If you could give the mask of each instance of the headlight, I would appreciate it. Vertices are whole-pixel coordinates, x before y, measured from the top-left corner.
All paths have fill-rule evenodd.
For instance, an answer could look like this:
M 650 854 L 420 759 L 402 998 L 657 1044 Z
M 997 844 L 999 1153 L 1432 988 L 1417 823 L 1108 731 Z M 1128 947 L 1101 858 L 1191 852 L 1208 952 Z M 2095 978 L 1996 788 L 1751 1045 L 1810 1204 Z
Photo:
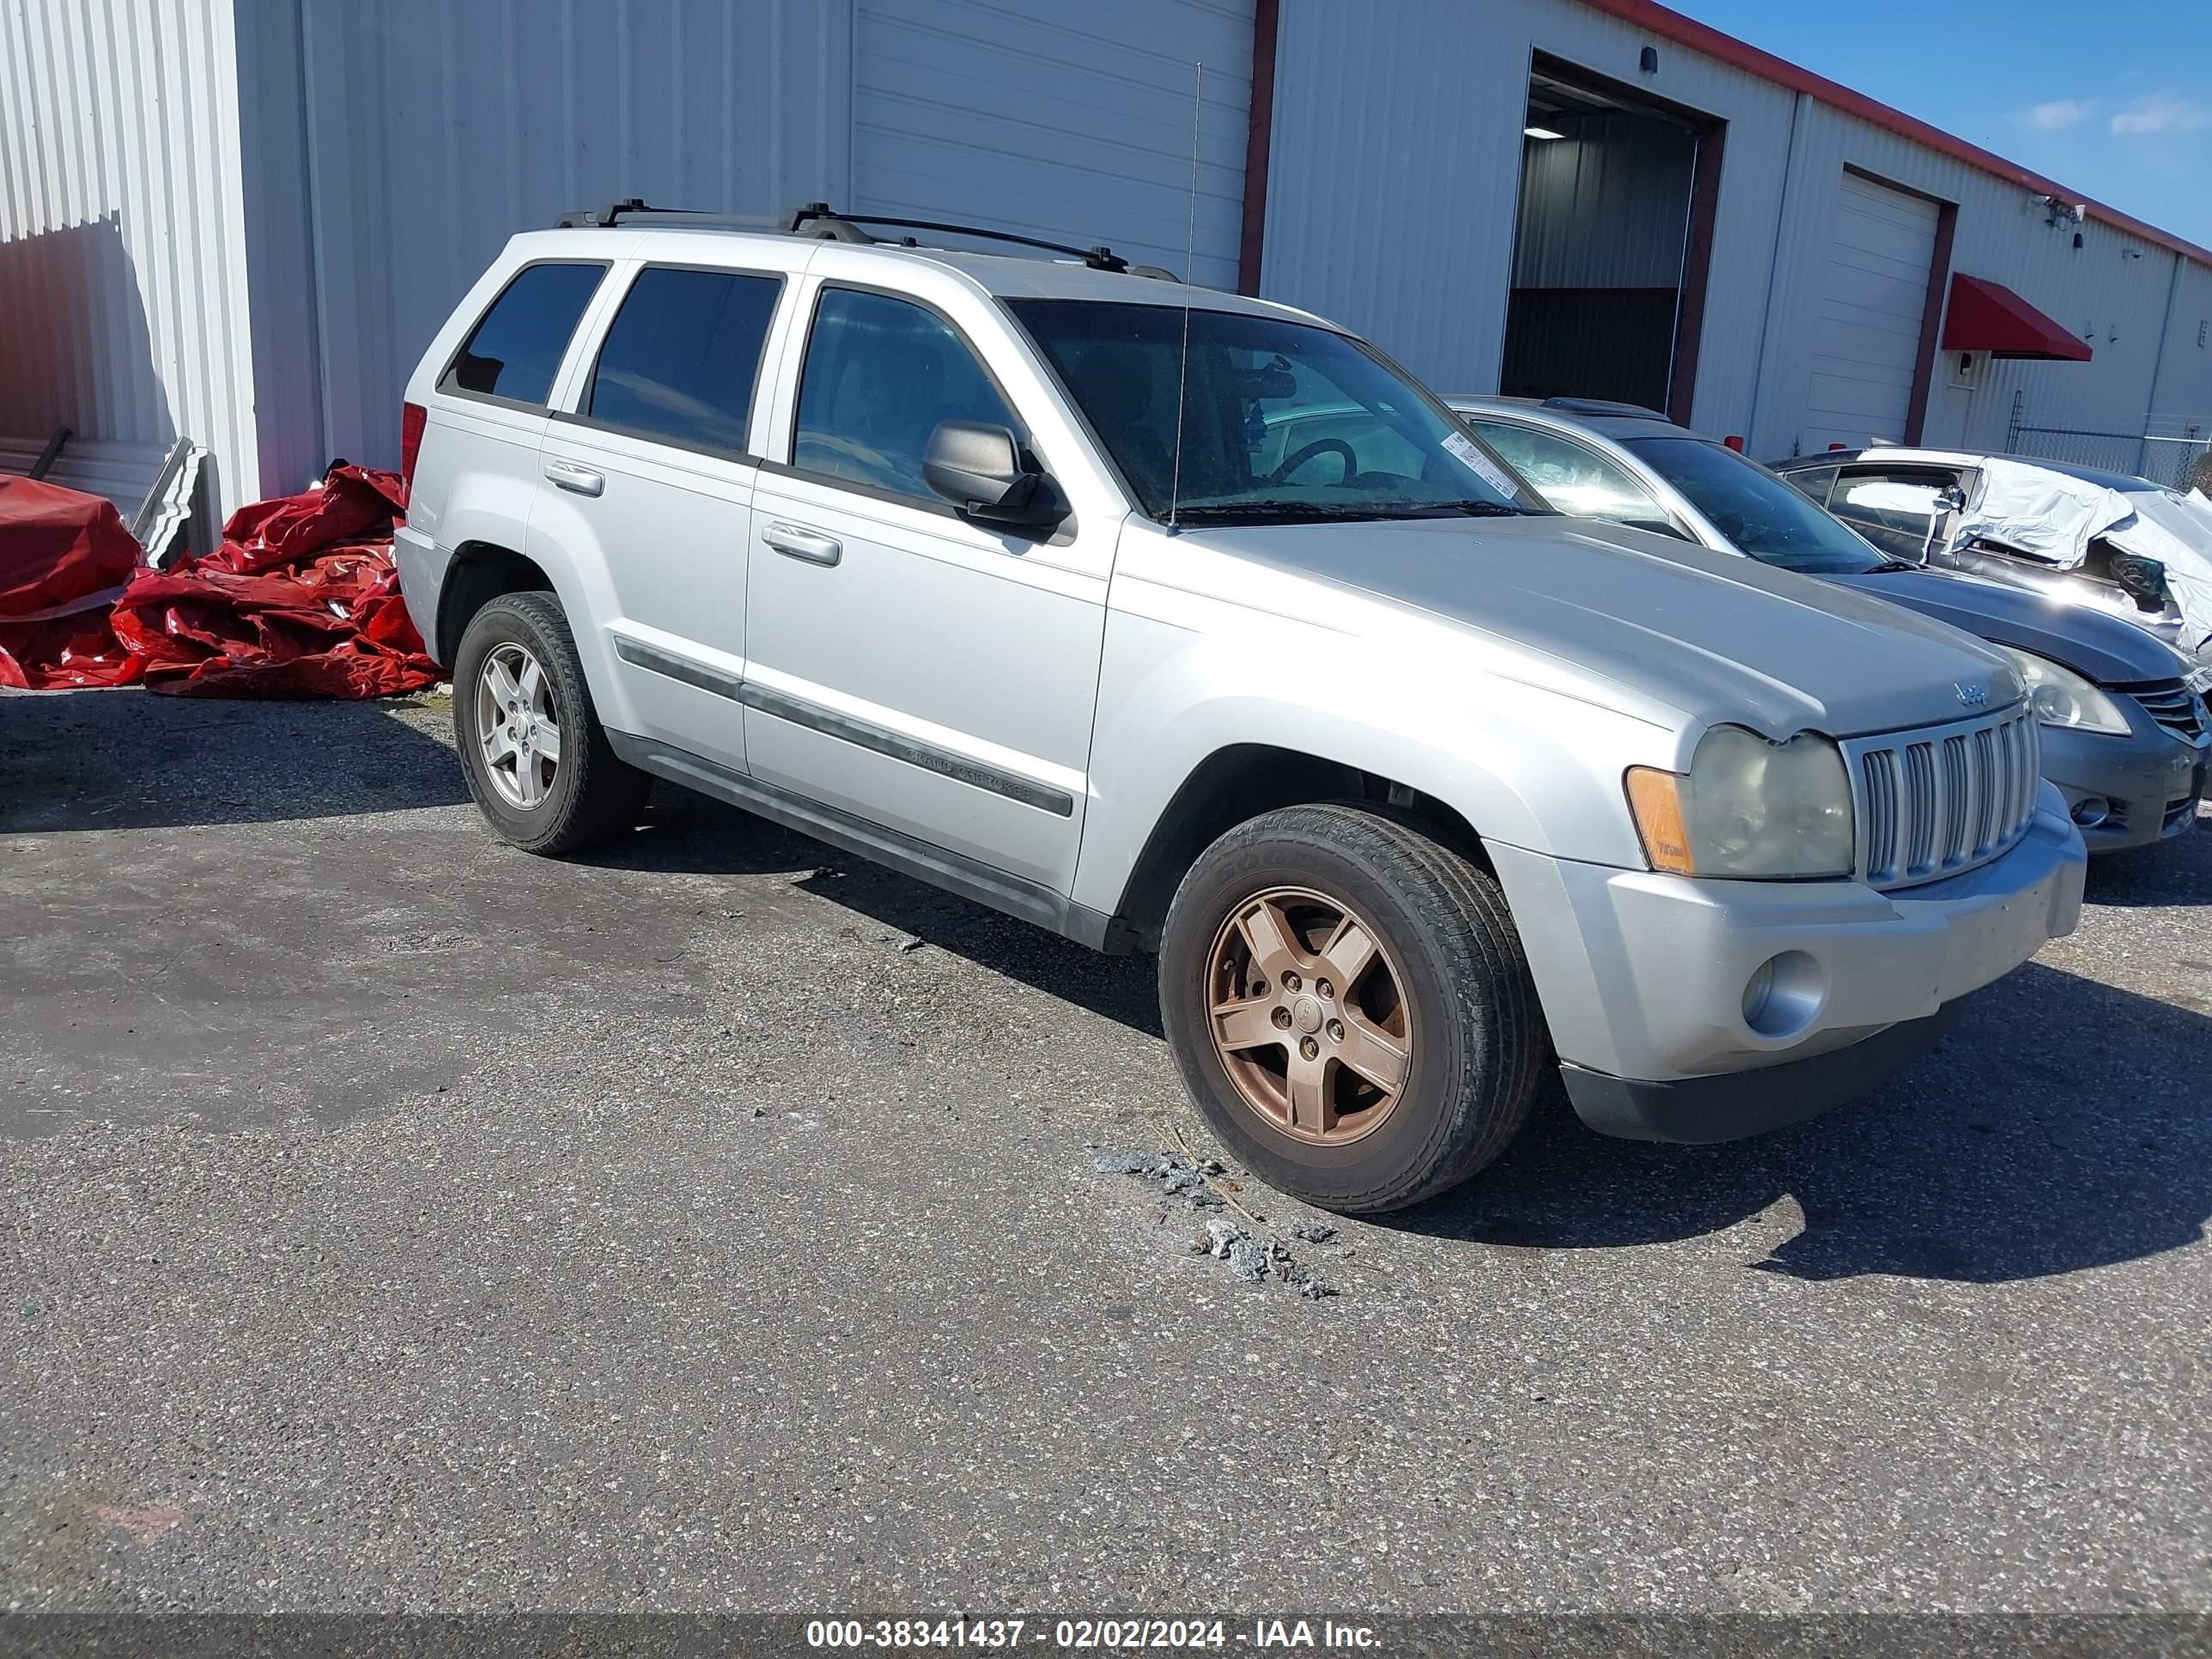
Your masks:
M 1998 646 L 2017 667 L 2039 720 L 2046 726 L 2124 736 L 2131 731 L 2125 715 L 2115 700 L 2076 672 L 2044 657 L 2013 647 Z
M 1705 877 L 1763 878 L 1838 877 L 1851 874 L 1854 860 L 1854 829 L 1850 786 L 1843 756 L 1832 740 L 1807 732 L 1777 744 L 1745 728 L 1723 725 L 1709 730 L 1698 745 L 1687 776 L 1650 768 L 1630 768 L 1626 781 L 1631 805 L 1648 859 L 1655 869 Z

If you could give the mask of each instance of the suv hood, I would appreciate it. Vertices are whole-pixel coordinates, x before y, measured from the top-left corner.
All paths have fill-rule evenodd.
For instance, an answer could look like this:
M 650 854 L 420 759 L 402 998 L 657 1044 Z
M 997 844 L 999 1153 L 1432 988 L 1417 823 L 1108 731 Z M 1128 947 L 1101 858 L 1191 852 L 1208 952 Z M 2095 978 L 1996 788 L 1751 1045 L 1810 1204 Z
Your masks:
M 1893 570 L 1825 578 L 1856 592 L 1897 605 L 1994 641 L 2033 653 L 2075 671 L 2101 686 L 2123 686 L 2175 680 L 2190 666 L 2154 635 L 2113 615 L 2051 599 L 2036 592 L 1960 574 Z
M 1776 740 L 1808 729 L 1842 737 L 1941 723 L 2006 707 L 2021 694 L 2011 665 L 1978 642 L 1947 626 L 1847 589 L 1663 536 L 1583 520 L 1537 516 L 1493 520 L 1439 519 L 1229 528 L 1186 532 L 1188 539 L 1243 560 L 1316 579 L 1443 619 L 1495 643 L 1484 670 L 1598 702 L 1610 686 L 1644 706 L 1709 723 L 1747 723 Z

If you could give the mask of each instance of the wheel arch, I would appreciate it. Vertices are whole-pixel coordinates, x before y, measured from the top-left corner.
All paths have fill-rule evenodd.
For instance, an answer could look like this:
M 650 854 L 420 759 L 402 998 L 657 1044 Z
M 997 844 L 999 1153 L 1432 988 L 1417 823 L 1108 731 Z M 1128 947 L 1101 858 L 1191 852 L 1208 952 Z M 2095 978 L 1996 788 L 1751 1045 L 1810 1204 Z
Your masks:
M 1332 803 L 1359 804 L 1408 819 L 1487 870 L 1491 864 L 1478 829 L 1451 803 L 1386 774 L 1286 746 L 1251 741 L 1224 745 L 1206 755 L 1184 778 L 1154 823 L 1128 872 L 1115 913 L 1115 936 L 1124 946 L 1156 950 L 1170 903 L 1185 873 L 1209 845 L 1236 825 L 1285 806 Z
M 554 581 L 544 568 L 516 550 L 488 539 L 465 542 L 454 550 L 444 575 L 437 615 L 436 659 L 451 664 L 469 623 L 485 604 L 508 592 L 556 591 Z

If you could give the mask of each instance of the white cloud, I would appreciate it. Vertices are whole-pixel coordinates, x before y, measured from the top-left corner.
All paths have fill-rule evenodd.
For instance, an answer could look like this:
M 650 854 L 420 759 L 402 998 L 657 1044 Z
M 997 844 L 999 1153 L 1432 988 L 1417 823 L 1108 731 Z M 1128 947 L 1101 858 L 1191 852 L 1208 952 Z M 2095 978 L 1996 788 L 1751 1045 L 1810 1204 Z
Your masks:
M 2065 100 L 2037 103 L 2019 112 L 2019 118 L 2039 131 L 2055 131 L 2074 127 L 2087 118 L 2094 112 L 2094 105 L 2087 100 Z
M 2170 91 L 2142 94 L 2111 117 L 2108 125 L 2112 133 L 2123 135 L 2158 134 L 2191 131 L 2212 125 L 2212 105 L 2193 100 Z

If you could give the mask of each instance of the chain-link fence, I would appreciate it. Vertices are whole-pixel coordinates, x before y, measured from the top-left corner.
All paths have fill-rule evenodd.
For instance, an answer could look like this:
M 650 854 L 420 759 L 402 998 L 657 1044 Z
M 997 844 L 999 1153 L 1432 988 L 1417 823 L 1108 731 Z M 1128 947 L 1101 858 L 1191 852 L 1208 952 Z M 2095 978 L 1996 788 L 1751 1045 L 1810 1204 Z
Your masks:
M 2142 477 L 2185 491 L 2202 479 L 2201 469 L 2212 452 L 2212 418 L 2196 420 L 2171 416 L 2148 416 L 2136 423 L 2136 430 L 2118 432 L 2047 424 L 2030 418 L 2021 395 L 2016 392 L 2007 437 L 2008 453 Z

